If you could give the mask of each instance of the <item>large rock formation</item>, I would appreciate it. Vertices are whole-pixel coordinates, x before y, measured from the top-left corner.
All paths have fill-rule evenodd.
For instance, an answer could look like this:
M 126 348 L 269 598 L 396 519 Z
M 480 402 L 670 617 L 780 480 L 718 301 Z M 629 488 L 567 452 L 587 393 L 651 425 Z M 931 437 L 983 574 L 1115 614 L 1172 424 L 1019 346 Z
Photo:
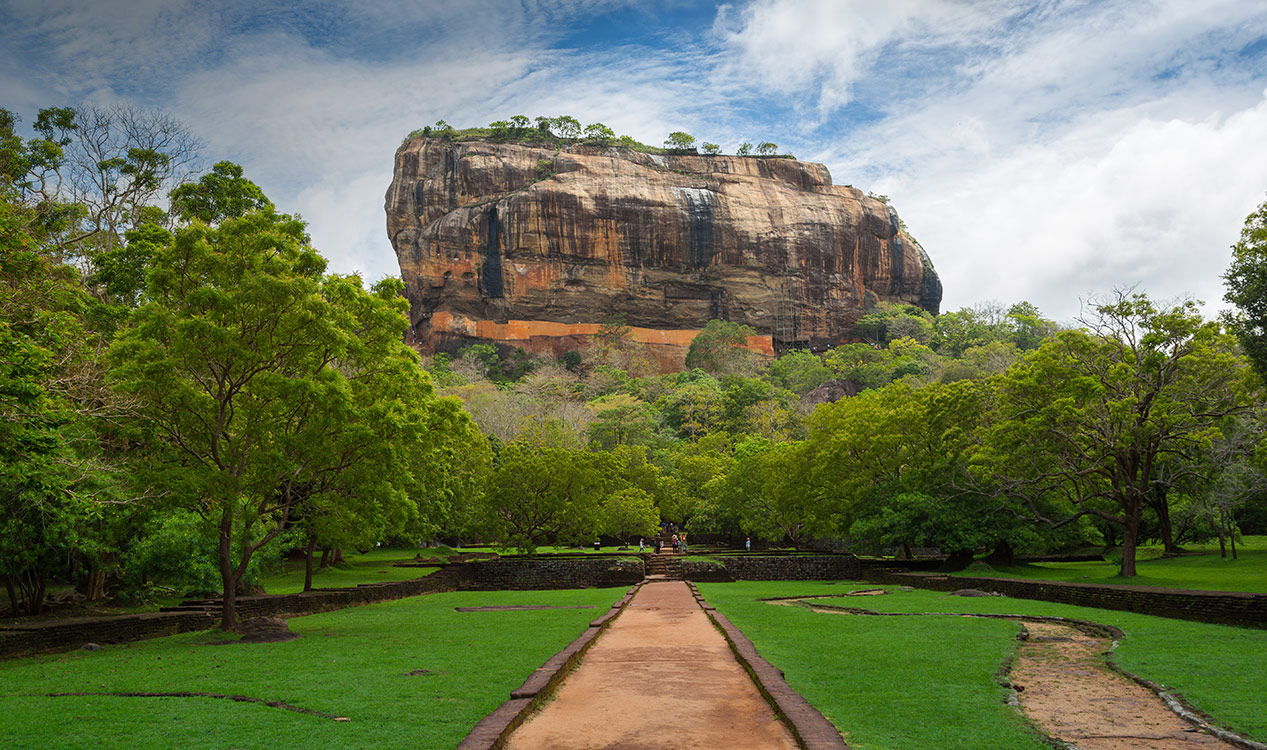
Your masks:
M 895 211 L 852 187 L 834 186 L 825 166 L 782 158 L 648 154 L 621 148 L 510 144 L 413 138 L 396 152 L 394 179 L 386 195 L 387 226 L 412 306 L 413 333 L 424 351 L 449 350 L 478 339 L 556 354 L 589 345 L 600 325 L 623 315 L 631 339 L 642 343 L 664 369 L 680 367 L 692 337 L 712 318 L 748 324 L 758 332 L 749 345 L 768 354 L 790 347 L 822 347 L 852 339 L 852 325 L 878 301 L 906 302 L 937 313 L 942 287 L 926 253 L 902 231 Z

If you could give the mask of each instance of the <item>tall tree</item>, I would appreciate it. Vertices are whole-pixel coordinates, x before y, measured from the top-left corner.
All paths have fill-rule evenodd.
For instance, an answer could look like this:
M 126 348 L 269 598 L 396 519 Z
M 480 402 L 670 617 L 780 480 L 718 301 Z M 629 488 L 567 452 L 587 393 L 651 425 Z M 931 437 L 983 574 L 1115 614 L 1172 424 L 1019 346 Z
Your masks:
M 1123 535 L 1121 576 L 1133 576 L 1143 508 L 1156 486 L 1162 461 L 1177 465 L 1194 462 L 1193 453 L 1218 437 L 1221 420 L 1246 409 L 1247 368 L 1234 351 L 1234 342 L 1215 324 L 1202 321 L 1192 301 L 1160 307 L 1141 294 L 1118 292 L 1113 300 L 1098 305 L 1082 321 L 1085 329 L 1058 333 L 1006 373 L 1001 382 L 998 409 L 975 464 L 979 474 L 997 483 L 1003 493 L 1027 503 L 1033 518 L 1057 527 L 1089 515 L 1121 528 Z M 1060 518 L 1038 510 L 1037 502 L 1062 497 L 1068 510 Z
M 1246 354 L 1261 377 L 1267 380 L 1267 201 L 1246 218 L 1239 240 L 1232 248 L 1233 258 L 1224 276 L 1227 287 L 1224 299 L 1236 306 L 1237 311 L 1225 315 L 1230 327 L 1237 336 Z
M 267 207 L 209 226 L 200 220 L 180 229 L 154 257 L 144 302 L 133 315 L 133 325 L 118 337 L 111 349 L 114 382 L 138 401 L 137 438 L 148 447 L 154 463 L 153 480 L 177 502 L 216 523 L 223 598 L 222 627 L 234 625 L 237 589 L 253 555 L 287 528 L 299 507 L 323 493 L 337 494 L 371 485 L 380 493 L 403 494 L 413 463 L 382 465 L 393 453 L 390 445 L 425 434 L 427 412 L 436 405 L 425 376 L 414 377 L 415 392 L 403 394 L 382 379 L 383 372 L 403 378 L 416 363 L 399 339 L 406 324 L 397 288 L 387 283 L 366 294 L 356 277 L 321 276 L 326 262 L 308 243 L 303 222 Z M 402 408 L 411 402 L 422 411 Z

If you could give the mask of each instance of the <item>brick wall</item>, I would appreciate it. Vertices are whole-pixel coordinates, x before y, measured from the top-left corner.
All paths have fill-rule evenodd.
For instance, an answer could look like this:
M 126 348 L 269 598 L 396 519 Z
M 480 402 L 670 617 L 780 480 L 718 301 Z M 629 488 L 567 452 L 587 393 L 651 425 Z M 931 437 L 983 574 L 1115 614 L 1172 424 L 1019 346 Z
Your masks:
M 1267 595 L 1229 592 L 1193 591 L 1122 585 L 1058 582 L 985 577 L 949 576 L 921 573 L 898 572 L 879 568 L 867 568 L 862 575 L 870 581 L 946 591 L 973 588 L 1014 597 L 1206 622 L 1262 628 L 1267 628 Z
M 644 577 L 644 563 L 639 559 L 599 556 L 567 557 L 542 557 L 504 558 L 496 560 L 476 561 L 464 564 L 468 578 L 459 585 L 462 590 L 529 590 L 629 586 L 642 581 Z
M 743 554 L 716 558 L 724 568 L 726 578 L 715 577 L 717 572 L 702 561 L 683 560 L 683 577 L 690 580 L 843 580 L 860 578 L 860 565 L 853 555 L 781 555 Z
M 212 628 L 219 623 L 218 601 L 205 600 L 212 608 L 200 611 L 159 612 L 91 618 L 74 618 L 0 628 L 0 658 L 34 652 L 73 649 L 87 643 L 110 644 Z M 237 615 L 239 620 L 263 616 L 308 614 L 457 588 L 464 577 L 463 566 L 454 566 L 425 577 L 406 581 L 369 584 L 349 588 L 327 589 L 287 595 L 241 597 L 237 599 Z

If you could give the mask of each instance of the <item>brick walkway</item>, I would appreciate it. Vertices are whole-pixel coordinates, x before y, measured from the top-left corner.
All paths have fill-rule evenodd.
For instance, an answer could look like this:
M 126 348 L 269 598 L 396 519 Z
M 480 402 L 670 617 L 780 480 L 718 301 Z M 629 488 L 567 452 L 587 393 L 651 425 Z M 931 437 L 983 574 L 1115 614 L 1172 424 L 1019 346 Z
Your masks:
M 733 655 L 727 643 L 700 608 L 684 582 L 668 581 L 644 584 L 629 605 L 586 654 L 582 666 L 565 681 L 547 707 L 509 736 L 508 750 L 607 748 L 627 750 L 646 748 L 744 748 L 752 750 L 792 750 L 797 747 L 789 731 L 776 717 Z

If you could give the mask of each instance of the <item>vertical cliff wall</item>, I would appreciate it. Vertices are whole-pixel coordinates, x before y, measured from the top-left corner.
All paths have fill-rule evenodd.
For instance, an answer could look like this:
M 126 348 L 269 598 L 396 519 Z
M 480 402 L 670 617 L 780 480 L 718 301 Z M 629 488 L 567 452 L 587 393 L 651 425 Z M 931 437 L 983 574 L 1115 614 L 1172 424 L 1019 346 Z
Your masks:
M 834 186 L 825 166 L 781 158 L 688 155 L 660 156 L 616 148 L 511 144 L 414 138 L 397 150 L 394 177 L 386 197 L 387 226 L 412 306 L 413 333 L 424 350 L 447 350 L 478 339 L 556 353 L 587 346 L 599 325 L 620 315 L 664 370 L 679 367 L 692 337 L 709 319 L 718 318 L 751 325 L 758 333 L 750 346 L 767 353 L 792 347 L 823 347 L 852 339 L 854 322 L 878 301 L 906 302 L 937 313 L 942 288 L 928 255 L 902 231 L 895 211 L 852 187 Z

